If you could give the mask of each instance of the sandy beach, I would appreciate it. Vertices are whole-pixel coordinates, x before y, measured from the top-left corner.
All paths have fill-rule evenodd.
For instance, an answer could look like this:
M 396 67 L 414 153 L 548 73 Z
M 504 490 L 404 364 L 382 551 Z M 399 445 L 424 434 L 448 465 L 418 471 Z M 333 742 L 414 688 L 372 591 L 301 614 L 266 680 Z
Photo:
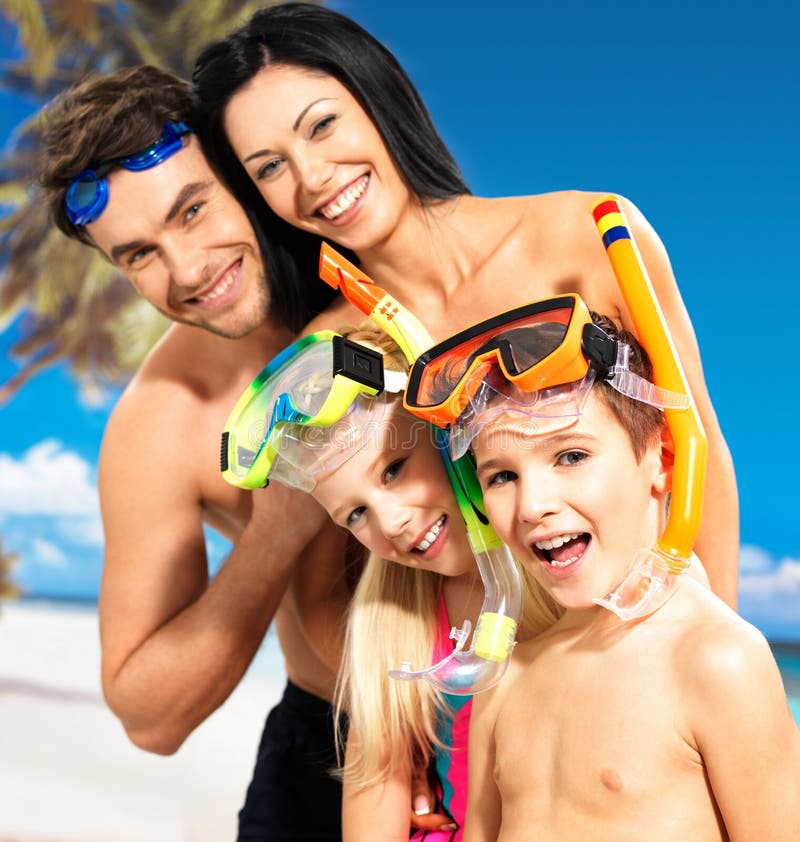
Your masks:
M 99 678 L 99 651 L 96 610 L 92 607 L 75 608 L 43 603 L 1 603 L 0 608 L 0 842 L 224 842 L 235 839 L 236 818 L 251 772 L 256 748 L 267 710 L 279 699 L 285 679 L 278 645 L 270 635 L 250 670 L 229 700 L 191 735 L 182 748 L 172 757 L 151 756 L 132 745 L 102 699 Z
M 161 757 L 143 752 L 132 745 L 102 699 L 99 680 L 99 649 L 96 608 L 59 605 L 55 603 L 0 603 L 0 842 L 232 842 L 236 835 L 236 818 L 250 777 L 257 745 L 267 710 L 280 698 L 285 678 L 282 657 L 275 637 L 269 634 L 244 680 L 225 704 L 194 732 L 175 756 Z M 800 673 L 796 645 L 782 648 L 779 653 L 793 711 L 800 723 Z

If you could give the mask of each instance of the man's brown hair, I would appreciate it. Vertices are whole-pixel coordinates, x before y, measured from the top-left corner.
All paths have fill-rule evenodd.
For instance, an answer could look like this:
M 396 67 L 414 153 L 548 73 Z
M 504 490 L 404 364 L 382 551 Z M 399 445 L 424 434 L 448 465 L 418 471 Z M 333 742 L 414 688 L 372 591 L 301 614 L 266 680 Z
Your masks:
M 196 107 L 192 84 L 172 73 L 149 65 L 141 65 L 101 75 L 92 75 L 63 92 L 45 108 L 38 164 L 38 181 L 54 222 L 64 234 L 94 246 L 84 227 L 74 225 L 66 215 L 65 194 L 74 178 L 86 169 L 141 151 L 157 141 L 166 122 L 191 122 Z

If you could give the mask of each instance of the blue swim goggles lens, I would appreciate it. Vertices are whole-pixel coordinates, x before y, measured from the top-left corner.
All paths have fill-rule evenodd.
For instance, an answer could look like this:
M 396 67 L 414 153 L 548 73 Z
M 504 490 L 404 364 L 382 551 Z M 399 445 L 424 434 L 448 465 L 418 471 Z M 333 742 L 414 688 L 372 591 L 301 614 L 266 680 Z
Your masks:
M 97 220 L 103 212 L 108 202 L 108 185 L 107 174 L 115 165 L 134 172 L 146 170 L 155 167 L 183 148 L 182 136 L 192 131 L 184 122 L 167 122 L 158 140 L 147 148 L 131 155 L 118 158 L 82 172 L 73 180 L 65 195 L 65 202 L 68 219 L 76 226 L 84 226 Z

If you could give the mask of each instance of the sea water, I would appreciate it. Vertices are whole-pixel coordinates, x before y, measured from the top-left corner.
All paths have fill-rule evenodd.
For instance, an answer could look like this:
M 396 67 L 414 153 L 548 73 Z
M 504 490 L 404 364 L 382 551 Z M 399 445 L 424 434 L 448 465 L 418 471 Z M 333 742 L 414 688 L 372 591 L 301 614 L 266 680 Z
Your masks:
M 780 670 L 790 707 L 795 720 L 800 727 L 800 644 L 771 644 L 776 661 Z

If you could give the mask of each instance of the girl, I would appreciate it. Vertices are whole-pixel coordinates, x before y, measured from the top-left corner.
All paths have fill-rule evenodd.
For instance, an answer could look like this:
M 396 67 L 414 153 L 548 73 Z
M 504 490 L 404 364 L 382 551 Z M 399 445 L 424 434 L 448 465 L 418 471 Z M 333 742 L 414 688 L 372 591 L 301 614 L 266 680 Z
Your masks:
M 269 442 L 275 455 L 266 477 L 307 489 L 338 524 L 347 529 L 371 552 L 351 604 L 336 696 L 337 710 L 349 719 L 343 775 L 343 838 L 349 842 L 373 840 L 379 827 L 382 841 L 408 840 L 408 813 L 414 773 L 434 763 L 438 779 L 439 811 L 447 814 L 443 828 L 438 817 L 419 818 L 419 825 L 432 828 L 413 837 L 431 840 L 460 840 L 466 809 L 467 781 L 467 742 L 471 697 L 443 695 L 424 681 L 392 681 L 387 672 L 407 660 L 418 667 L 439 661 L 453 650 L 450 627 L 477 620 L 485 594 L 456 499 L 429 426 L 404 411 L 398 395 L 387 400 L 385 394 L 378 398 L 358 397 L 340 421 L 328 428 L 294 425 Z M 522 637 L 529 637 L 543 631 L 558 618 L 558 612 L 528 574 L 523 574 Z M 385 371 L 407 374 L 408 366 L 404 356 L 392 340 L 369 323 L 362 329 L 346 333 L 348 339 L 382 352 Z M 298 407 L 312 403 L 330 381 L 306 363 L 289 394 Z M 274 400 L 289 387 L 276 385 L 257 413 L 239 415 L 232 452 L 240 453 L 256 416 L 275 417 Z M 251 397 L 271 381 L 260 378 L 245 394 L 247 412 L 258 400 Z M 252 454 L 241 463 L 253 470 Z M 258 426 L 257 444 L 262 440 L 264 426 Z M 345 734 L 336 735 L 341 749 Z

